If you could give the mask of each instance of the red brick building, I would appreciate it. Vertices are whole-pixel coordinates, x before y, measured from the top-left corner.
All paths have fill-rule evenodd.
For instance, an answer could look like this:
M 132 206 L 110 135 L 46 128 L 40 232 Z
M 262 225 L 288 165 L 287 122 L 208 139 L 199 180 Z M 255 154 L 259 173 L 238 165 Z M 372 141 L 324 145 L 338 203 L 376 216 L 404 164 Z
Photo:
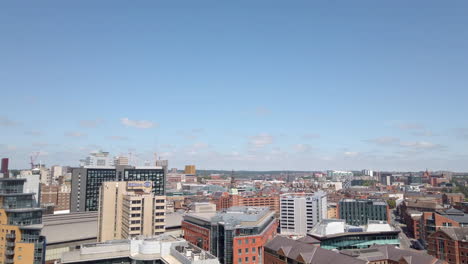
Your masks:
M 182 224 L 182 229 L 186 240 L 210 252 L 219 258 L 220 262 L 225 264 L 258 263 L 262 263 L 263 246 L 275 236 L 278 225 L 277 221 L 274 216 L 276 214 L 267 207 L 232 207 L 223 212 L 189 213 L 185 215 Z
M 464 202 L 465 197 L 464 194 L 460 193 L 444 193 L 442 196 L 443 202 L 444 204 L 448 204 L 453 205 Z
M 214 196 L 212 201 L 216 204 L 218 212 L 220 210 L 229 208 L 233 206 L 240 206 L 261 207 L 268 207 L 274 211 L 278 214 L 279 212 L 279 196 L 251 196 L 231 195 L 226 192 L 219 195 Z
M 464 264 L 468 263 L 468 227 L 461 227 L 457 228 L 449 227 L 442 227 L 437 231 L 432 234 L 428 237 L 428 254 L 429 254 L 442 260 L 446 261 L 450 264 Z
M 459 227 L 468 226 L 468 215 L 461 211 L 453 208 L 452 208 L 442 212 L 424 212 L 421 217 L 420 222 L 420 239 L 427 242 L 430 235 L 438 230 L 443 227 Z
M 53 208 L 54 211 L 66 210 L 70 210 L 70 188 L 67 184 L 57 185 L 49 185 L 41 184 L 41 206 L 45 206 Z

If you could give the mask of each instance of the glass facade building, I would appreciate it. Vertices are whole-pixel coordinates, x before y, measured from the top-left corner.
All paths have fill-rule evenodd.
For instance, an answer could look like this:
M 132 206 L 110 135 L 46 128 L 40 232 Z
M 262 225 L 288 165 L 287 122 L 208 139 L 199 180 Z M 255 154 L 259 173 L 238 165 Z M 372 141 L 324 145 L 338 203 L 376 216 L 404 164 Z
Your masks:
M 165 176 L 164 169 L 160 167 L 141 167 L 141 168 L 129 166 L 115 166 L 117 167 L 103 168 L 89 168 L 83 167 L 77 168 L 73 168 L 72 173 L 72 185 L 70 207 L 71 212 L 98 211 L 99 207 L 99 190 L 103 182 L 118 181 L 151 181 L 153 184 L 153 188 L 155 195 L 165 195 Z
M 23 186 L 27 179 L 3 178 L 0 181 L 0 223 L 1 229 L 0 238 L 0 255 L 2 259 L 2 263 L 16 263 L 20 264 L 25 263 L 42 264 L 45 258 L 45 238 L 41 236 L 42 224 L 42 215 L 43 209 L 39 208 L 34 198 L 34 193 L 23 193 Z
M 388 221 L 389 217 L 388 206 L 385 201 L 377 200 L 369 200 L 365 199 L 361 200 L 349 199 L 344 199 L 339 202 L 339 219 L 345 219 L 347 224 L 356 226 L 368 224 L 368 220 Z

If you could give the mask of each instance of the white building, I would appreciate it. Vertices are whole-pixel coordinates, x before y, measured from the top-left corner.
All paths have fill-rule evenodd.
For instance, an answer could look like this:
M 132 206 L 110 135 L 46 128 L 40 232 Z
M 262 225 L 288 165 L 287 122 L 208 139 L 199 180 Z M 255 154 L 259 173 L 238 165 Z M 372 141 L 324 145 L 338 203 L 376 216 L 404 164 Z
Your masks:
M 286 235 L 305 236 L 309 230 L 311 230 L 314 226 L 327 217 L 327 194 L 321 190 L 313 194 L 311 193 L 282 194 L 280 198 L 280 233 Z
M 35 193 L 34 197 L 35 201 L 39 203 L 40 195 L 40 175 L 38 174 L 33 174 L 31 170 L 24 170 L 19 173 L 21 174 L 17 175 L 17 178 L 27 179 L 24 185 L 23 186 L 23 193 Z
M 102 167 L 113 167 L 114 165 L 114 160 L 113 158 L 109 156 L 109 152 L 106 152 L 100 151 L 98 152 L 90 153 L 90 155 L 84 159 L 80 161 L 80 166 L 85 167 L 91 167 L 95 168 Z

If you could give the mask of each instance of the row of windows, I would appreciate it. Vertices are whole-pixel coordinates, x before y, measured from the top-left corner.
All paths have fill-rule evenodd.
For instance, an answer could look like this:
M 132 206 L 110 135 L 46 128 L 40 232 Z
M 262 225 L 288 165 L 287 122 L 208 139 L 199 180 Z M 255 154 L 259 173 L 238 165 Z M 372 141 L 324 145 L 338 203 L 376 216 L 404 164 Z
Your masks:
M 252 253 L 256 253 L 256 247 L 252 247 L 251 250 Z M 245 248 L 244 251 L 247 255 L 249 252 L 249 248 Z M 238 254 L 242 254 L 242 252 L 243 254 L 242 249 L 238 249 Z
M 249 263 L 249 257 L 245 257 L 245 259 L 244 257 L 245 261 L 244 263 Z M 238 263 L 243 263 L 243 258 L 238 258 Z M 256 262 L 256 256 L 252 256 L 252 262 Z
M 244 242 L 245 244 L 249 244 L 249 240 L 251 239 L 246 238 L 245 240 L 244 238 Z M 242 242 L 243 240 L 241 239 L 236 240 L 238 241 L 238 245 L 242 245 Z M 252 240 L 251 243 L 256 243 L 256 239 L 254 238 L 252 239 L 251 240 Z

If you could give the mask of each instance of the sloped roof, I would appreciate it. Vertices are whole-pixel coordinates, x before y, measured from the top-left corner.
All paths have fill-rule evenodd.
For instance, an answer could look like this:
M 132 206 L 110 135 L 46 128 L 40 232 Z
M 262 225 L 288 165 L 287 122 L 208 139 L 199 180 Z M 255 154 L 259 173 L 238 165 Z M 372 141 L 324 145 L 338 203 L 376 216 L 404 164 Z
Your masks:
M 454 240 L 458 241 L 465 240 L 467 240 L 466 239 L 468 235 L 468 227 L 442 227 L 438 230 L 444 233 Z
M 291 259 L 297 260 L 299 258 L 305 261 L 303 263 L 309 264 L 313 263 L 328 264 L 344 263 L 349 264 L 365 264 L 366 261 L 358 259 L 348 256 L 329 250 L 324 249 L 316 246 L 299 241 L 280 236 L 276 236 L 276 237 L 265 245 L 265 248 L 278 252 L 282 252 L 287 257 Z

